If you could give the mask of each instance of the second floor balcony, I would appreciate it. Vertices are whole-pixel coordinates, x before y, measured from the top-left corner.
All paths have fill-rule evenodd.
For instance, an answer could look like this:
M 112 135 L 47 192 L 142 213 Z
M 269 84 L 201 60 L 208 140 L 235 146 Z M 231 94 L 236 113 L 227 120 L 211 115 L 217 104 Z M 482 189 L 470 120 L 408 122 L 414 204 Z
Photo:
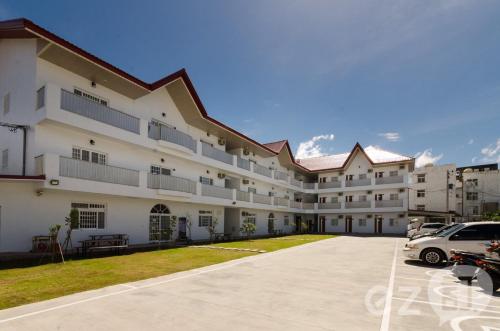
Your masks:
M 209 158 L 231 165 L 233 165 L 233 155 L 226 152 L 222 150 L 216 148 L 207 143 L 202 142 L 202 155 Z
M 274 205 L 286 207 L 288 207 L 288 204 L 289 200 L 285 198 L 279 197 L 274 197 Z
M 369 201 L 346 201 L 345 204 L 345 208 L 347 209 L 366 208 L 370 208 L 371 206 L 371 202 Z
M 259 194 L 254 193 L 253 196 L 253 202 L 256 203 L 271 205 L 272 201 L 272 199 L 270 196 Z
M 328 182 L 322 182 L 318 183 L 318 187 L 319 189 L 336 188 L 340 188 L 341 186 L 341 182 L 339 181 L 332 181 Z
M 276 170 L 275 170 L 274 174 L 274 178 L 278 180 L 280 180 L 287 181 L 288 179 L 288 174 L 284 172 Z
M 172 127 L 161 124 L 150 122 L 148 128 L 148 137 L 152 139 L 165 141 L 188 148 L 189 149 L 196 153 L 197 149 L 196 147 L 197 145 L 196 141 L 191 136 Z
M 254 163 L 253 165 L 253 169 L 255 173 L 262 175 L 266 177 L 272 178 L 272 170 L 264 166 Z
M 339 202 L 327 202 L 325 203 L 318 203 L 318 209 L 340 209 L 341 207 L 341 203 Z
M 403 183 L 404 181 L 404 177 L 401 175 L 397 175 L 399 176 L 393 176 L 377 178 L 375 180 L 375 184 L 377 185 L 386 184 L 390 184 Z
M 379 200 L 375 201 L 375 207 L 378 208 L 403 207 L 404 205 L 404 204 L 403 200 L 399 199 L 397 200 Z
M 204 196 L 219 198 L 224 199 L 233 199 L 233 196 L 232 189 L 217 186 L 205 184 L 201 184 L 201 194 Z
M 196 182 L 188 179 L 167 175 L 156 174 L 148 173 L 148 183 L 147 181 L 148 188 L 159 189 L 196 194 Z
M 350 187 L 363 186 L 367 186 L 371 185 L 371 179 L 369 178 L 364 178 L 362 179 L 358 179 L 346 180 L 345 183 L 345 187 Z

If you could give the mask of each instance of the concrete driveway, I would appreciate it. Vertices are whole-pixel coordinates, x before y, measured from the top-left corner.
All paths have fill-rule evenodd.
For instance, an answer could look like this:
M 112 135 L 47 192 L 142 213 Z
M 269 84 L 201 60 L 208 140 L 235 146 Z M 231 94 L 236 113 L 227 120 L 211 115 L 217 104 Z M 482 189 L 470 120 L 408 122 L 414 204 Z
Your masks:
M 500 297 L 485 296 L 475 287 L 469 288 L 450 277 L 448 271 L 405 262 L 401 252 L 405 239 L 376 237 L 349 237 L 345 236 L 251 257 L 181 273 L 82 293 L 43 302 L 0 311 L 0 330 L 244 330 L 437 330 L 495 330 L 500 327 Z M 473 292 L 471 298 L 464 294 L 462 289 Z

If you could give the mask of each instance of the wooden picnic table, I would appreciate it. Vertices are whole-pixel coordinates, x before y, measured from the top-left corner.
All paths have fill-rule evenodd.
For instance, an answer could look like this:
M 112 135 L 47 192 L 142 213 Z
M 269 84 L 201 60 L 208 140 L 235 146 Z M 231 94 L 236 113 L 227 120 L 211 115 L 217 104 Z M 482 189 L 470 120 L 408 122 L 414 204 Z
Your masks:
M 89 235 L 89 239 L 80 241 L 81 245 L 81 253 L 85 256 L 89 251 L 98 250 L 111 250 L 116 249 L 118 253 L 120 249 L 128 247 L 128 235 L 124 234 L 106 234 L 102 235 Z

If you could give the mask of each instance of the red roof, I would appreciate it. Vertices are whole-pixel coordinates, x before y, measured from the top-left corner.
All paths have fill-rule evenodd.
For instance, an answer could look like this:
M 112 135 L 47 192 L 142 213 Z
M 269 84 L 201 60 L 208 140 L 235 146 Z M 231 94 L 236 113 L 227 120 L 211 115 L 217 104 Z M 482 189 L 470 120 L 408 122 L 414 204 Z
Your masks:
M 282 149 L 287 144 L 287 140 L 282 140 L 274 142 L 266 143 L 262 144 L 276 153 L 279 153 Z

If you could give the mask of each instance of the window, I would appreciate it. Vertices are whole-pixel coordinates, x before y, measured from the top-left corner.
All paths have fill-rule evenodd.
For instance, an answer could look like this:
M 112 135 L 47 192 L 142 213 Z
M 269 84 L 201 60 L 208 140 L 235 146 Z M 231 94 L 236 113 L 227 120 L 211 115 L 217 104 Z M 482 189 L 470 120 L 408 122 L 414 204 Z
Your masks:
M 331 199 L 330 199 L 332 203 L 338 203 L 338 197 L 331 197 Z
M 72 158 L 84 161 L 89 162 L 105 165 L 107 162 L 107 158 L 106 154 L 79 148 L 80 147 L 73 147 L 72 152 Z
M 271 191 L 269 191 L 268 194 L 269 197 L 272 197 L 276 195 L 275 192 Z
M 8 149 L 6 149 L 2 151 L 2 170 L 6 170 L 8 167 Z
M 346 175 L 345 177 L 346 181 L 352 181 L 353 179 L 353 175 Z
M 331 177 L 331 181 L 334 182 L 338 182 L 338 177 Z
M 331 226 L 335 227 L 338 226 L 338 219 L 331 219 Z
M 319 179 L 319 183 L 325 183 L 327 178 L 325 177 L 320 177 Z
M 37 90 L 36 99 L 36 110 L 40 109 L 41 108 L 45 105 L 45 88 L 44 86 Z
M 375 178 L 383 178 L 384 174 L 384 172 L 375 172 Z
M 289 217 L 290 216 L 286 215 L 284 217 L 284 226 L 289 226 Z
M 419 211 L 425 211 L 425 205 L 419 204 L 421 205 L 416 205 L 416 209 Z
M 207 185 L 213 185 L 213 179 L 211 178 L 200 176 L 200 183 Z
M 367 178 L 367 174 L 359 174 L 359 176 L 358 176 L 360 180 L 365 179 Z
M 352 202 L 353 200 L 353 196 L 345 196 L 345 201 L 348 202 Z
M 417 196 L 418 198 L 422 198 L 425 197 L 425 190 L 417 190 Z
M 467 183 L 470 184 L 475 185 L 473 186 L 478 186 L 478 179 L 476 178 L 474 179 L 467 179 Z
M 5 114 L 9 113 L 10 109 L 10 94 L 8 93 L 4 95 L 3 100 L 3 108 L 4 114 Z
M 466 192 L 466 200 L 478 200 L 478 192 Z
M 390 227 L 394 227 L 399 225 L 399 220 L 397 220 L 392 218 L 390 219 L 389 220 L 389 225 Z
M 496 240 L 500 238 L 500 224 L 479 224 L 477 225 L 473 225 L 465 228 L 452 235 L 449 240 L 483 240 L 487 241 L 492 240 Z
M 162 166 L 151 165 L 151 174 L 160 175 L 166 175 L 170 176 L 171 175 L 171 171 L 170 169 L 161 167 Z
M 257 194 L 256 188 L 248 187 L 248 192 L 250 193 Z
M 319 203 L 326 203 L 326 197 L 320 197 L 319 199 Z
M 212 225 L 212 211 L 200 210 L 199 213 L 199 227 L 207 227 Z
M 389 172 L 389 176 L 392 177 L 398 176 L 398 172 L 396 169 L 395 171 L 391 171 Z
M 425 183 L 425 174 L 417 174 L 417 183 Z
M 390 200 L 397 200 L 399 199 L 399 195 L 397 193 L 393 193 L 391 194 L 390 195 Z
M 251 223 L 255 225 L 256 225 L 256 214 L 249 213 L 245 211 L 243 211 L 242 214 L 243 218 L 243 222 L 247 223 Z
M 80 89 L 76 88 L 74 88 L 74 94 L 85 98 L 100 104 L 106 106 L 108 106 L 108 101 L 103 98 L 90 93 Z
M 77 228 L 82 229 L 105 229 L 105 204 L 83 203 L 72 203 L 71 207 L 78 210 L 79 217 L 78 226 Z
M 367 201 L 367 196 L 365 195 L 360 195 L 359 197 L 359 201 Z
M 363 227 L 365 227 L 367 224 L 366 219 L 359 219 L 358 222 L 358 226 Z
M 382 201 L 383 199 L 383 194 L 375 194 L 375 200 L 378 201 Z

